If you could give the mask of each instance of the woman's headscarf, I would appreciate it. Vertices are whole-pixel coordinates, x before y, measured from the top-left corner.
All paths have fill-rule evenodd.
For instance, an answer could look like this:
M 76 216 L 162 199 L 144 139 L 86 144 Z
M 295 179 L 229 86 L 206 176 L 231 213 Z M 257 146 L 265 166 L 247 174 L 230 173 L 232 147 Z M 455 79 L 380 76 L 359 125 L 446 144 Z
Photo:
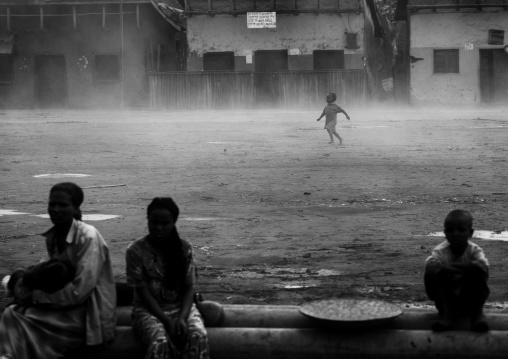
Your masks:
M 74 217 L 77 221 L 82 219 L 82 215 L 81 211 L 79 207 L 80 207 L 84 200 L 84 193 L 82 189 L 77 184 L 70 182 L 63 182 L 55 185 L 51 188 L 50 193 L 51 194 L 55 192 L 63 192 L 69 195 L 74 206 L 76 210 Z
M 182 241 L 175 227 L 174 227 L 167 241 L 164 243 L 162 255 L 165 261 L 165 277 L 163 281 L 165 287 L 169 289 L 181 289 L 185 281 L 187 265 L 184 255 Z M 179 214 L 179 208 L 171 197 L 156 197 L 151 202 L 147 208 L 147 216 L 149 216 L 151 212 L 157 209 L 166 209 L 171 213 L 175 222 L 177 221 Z

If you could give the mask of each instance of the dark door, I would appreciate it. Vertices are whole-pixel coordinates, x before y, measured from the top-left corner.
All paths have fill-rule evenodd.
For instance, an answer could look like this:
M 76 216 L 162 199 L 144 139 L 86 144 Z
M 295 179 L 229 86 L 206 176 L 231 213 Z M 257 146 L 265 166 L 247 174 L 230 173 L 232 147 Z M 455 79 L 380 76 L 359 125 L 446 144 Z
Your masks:
M 37 55 L 35 59 L 36 88 L 35 91 L 38 107 L 43 108 L 62 108 L 66 107 L 67 99 L 67 75 L 65 57 L 62 55 Z
M 480 49 L 480 84 L 481 102 L 501 102 L 506 103 L 508 100 L 508 55 L 502 49 L 488 50 L 484 50 Z
M 287 50 L 261 50 L 254 53 L 255 84 L 256 94 L 256 99 L 257 103 L 263 106 L 272 106 L 278 103 L 279 99 L 279 81 L 278 72 L 283 71 L 288 69 L 288 55 Z

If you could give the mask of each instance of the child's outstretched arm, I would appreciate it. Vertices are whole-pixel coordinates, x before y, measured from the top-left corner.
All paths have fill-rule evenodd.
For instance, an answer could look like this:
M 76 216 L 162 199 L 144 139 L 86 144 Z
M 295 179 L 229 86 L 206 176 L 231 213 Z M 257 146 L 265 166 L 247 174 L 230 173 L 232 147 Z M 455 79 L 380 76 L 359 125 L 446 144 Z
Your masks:
M 349 122 L 350 118 L 350 117 L 344 109 L 340 108 L 340 111 L 338 111 L 344 113 L 344 114 L 348 120 Z
M 317 121 L 321 121 L 320 120 L 324 115 L 325 117 L 325 111 L 323 110 L 322 114 L 320 116 L 317 120 Z

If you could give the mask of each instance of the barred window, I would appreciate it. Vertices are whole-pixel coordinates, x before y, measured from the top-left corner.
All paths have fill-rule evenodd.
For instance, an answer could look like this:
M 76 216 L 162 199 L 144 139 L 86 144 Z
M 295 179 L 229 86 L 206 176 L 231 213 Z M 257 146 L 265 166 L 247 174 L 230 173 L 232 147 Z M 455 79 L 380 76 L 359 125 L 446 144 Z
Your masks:
M 208 52 L 203 54 L 203 71 L 235 71 L 235 65 L 234 52 Z
M 446 50 L 434 50 L 434 73 L 459 73 L 459 49 L 448 49 Z
M 313 66 L 314 70 L 325 70 L 344 69 L 344 50 L 313 50 Z
M 94 74 L 95 80 L 100 81 L 116 81 L 120 79 L 120 67 L 119 60 L 117 55 L 99 55 L 95 54 L 94 57 Z

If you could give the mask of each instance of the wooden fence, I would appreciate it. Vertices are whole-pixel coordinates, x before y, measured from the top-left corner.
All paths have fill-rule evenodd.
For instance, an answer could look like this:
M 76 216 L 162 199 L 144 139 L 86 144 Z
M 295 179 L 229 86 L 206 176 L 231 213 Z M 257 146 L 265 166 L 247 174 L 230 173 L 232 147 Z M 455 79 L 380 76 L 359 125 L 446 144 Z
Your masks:
M 209 109 L 230 109 L 267 107 L 294 108 L 310 108 L 323 105 L 327 92 L 336 92 L 338 104 L 346 106 L 356 106 L 365 104 L 368 100 L 368 91 L 364 70 L 338 70 L 336 71 L 285 71 L 269 74 L 265 73 L 247 72 L 180 72 L 148 73 L 150 107 L 157 109 L 188 110 Z M 262 98 L 267 99 L 266 91 L 270 92 L 270 102 L 258 101 Z M 263 77 L 263 81 L 256 81 L 256 77 Z

